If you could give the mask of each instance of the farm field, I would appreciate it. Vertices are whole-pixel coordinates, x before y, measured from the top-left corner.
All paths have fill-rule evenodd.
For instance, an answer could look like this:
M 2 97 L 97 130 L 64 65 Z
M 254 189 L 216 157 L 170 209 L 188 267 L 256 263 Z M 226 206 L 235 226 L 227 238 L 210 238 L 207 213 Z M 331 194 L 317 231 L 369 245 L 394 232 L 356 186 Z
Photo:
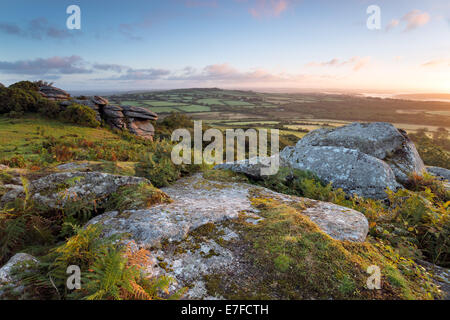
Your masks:
M 432 132 L 442 127 L 450 131 L 450 103 L 434 101 L 419 101 L 395 99 L 385 99 L 361 96 L 313 93 L 267 93 L 250 91 L 230 90 L 224 90 L 216 88 L 206 89 L 180 89 L 174 90 L 119 94 L 108 97 L 112 103 L 133 105 L 148 108 L 157 113 L 163 118 L 173 112 L 178 113 L 187 113 L 195 120 L 202 120 L 213 126 L 220 128 L 228 128 L 232 127 L 241 128 L 255 127 L 278 128 L 282 134 L 300 136 L 310 131 L 322 127 L 338 127 L 355 121 L 370 122 L 380 121 L 394 123 L 397 127 L 412 133 L 423 127 Z

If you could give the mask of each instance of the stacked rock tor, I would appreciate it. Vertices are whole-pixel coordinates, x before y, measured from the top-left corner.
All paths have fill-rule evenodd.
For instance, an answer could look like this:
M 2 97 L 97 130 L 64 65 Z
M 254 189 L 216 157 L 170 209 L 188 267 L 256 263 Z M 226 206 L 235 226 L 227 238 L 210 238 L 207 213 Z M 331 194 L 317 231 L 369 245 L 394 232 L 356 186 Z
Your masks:
M 63 90 L 50 85 L 42 85 L 40 86 L 39 87 L 39 92 L 43 97 L 48 99 L 57 101 L 64 100 L 69 100 L 70 98 L 70 94 L 69 94 Z
M 115 129 L 126 130 L 135 135 L 143 138 L 152 140 L 154 135 L 155 131 L 152 121 L 155 121 L 159 118 L 157 114 L 147 109 L 133 106 L 124 106 L 110 105 L 108 99 L 98 96 L 89 97 L 71 98 L 68 93 L 58 88 L 48 85 L 43 85 L 39 87 L 39 91 L 42 96 L 51 100 L 58 101 L 60 106 L 61 110 L 65 110 L 69 105 L 77 104 L 87 106 L 96 112 L 96 118 L 99 122 L 103 121 Z

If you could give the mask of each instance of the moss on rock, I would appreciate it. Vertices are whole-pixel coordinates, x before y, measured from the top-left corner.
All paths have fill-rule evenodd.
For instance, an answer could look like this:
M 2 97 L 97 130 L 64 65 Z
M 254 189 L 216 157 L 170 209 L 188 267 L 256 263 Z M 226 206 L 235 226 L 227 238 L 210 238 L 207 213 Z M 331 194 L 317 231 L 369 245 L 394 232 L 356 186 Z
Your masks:
M 235 252 L 241 252 L 243 258 L 248 264 L 243 274 L 221 274 L 209 275 L 204 278 L 209 296 L 221 296 L 227 299 L 430 299 L 439 297 L 440 292 L 424 269 L 413 262 L 393 254 L 392 248 L 380 242 L 371 241 L 363 243 L 357 243 L 345 241 L 336 241 L 324 233 L 307 217 L 300 213 L 308 204 L 298 204 L 290 205 L 271 198 L 253 197 L 251 202 L 258 208 L 263 219 L 256 224 L 249 223 L 244 214 L 230 223 L 230 227 L 239 232 L 241 239 L 224 245 Z M 369 276 L 366 269 L 372 265 L 380 266 L 382 277 L 382 290 L 370 290 L 366 283 Z

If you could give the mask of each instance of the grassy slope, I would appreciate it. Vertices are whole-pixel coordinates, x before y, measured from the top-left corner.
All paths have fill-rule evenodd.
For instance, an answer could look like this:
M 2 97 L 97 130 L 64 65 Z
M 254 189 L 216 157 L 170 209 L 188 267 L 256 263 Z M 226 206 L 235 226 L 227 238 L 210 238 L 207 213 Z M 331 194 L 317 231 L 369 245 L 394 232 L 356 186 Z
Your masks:
M 0 158 L 7 156 L 12 156 L 23 155 L 25 159 L 37 157 L 33 152 L 33 147 L 40 144 L 46 140 L 45 136 L 49 135 L 57 138 L 63 136 L 69 136 L 87 138 L 93 142 L 109 140 L 116 140 L 120 139 L 117 135 L 105 129 L 100 128 L 96 129 L 66 123 L 56 120 L 43 119 L 37 115 L 29 115 L 22 119 L 10 119 L 0 115 Z

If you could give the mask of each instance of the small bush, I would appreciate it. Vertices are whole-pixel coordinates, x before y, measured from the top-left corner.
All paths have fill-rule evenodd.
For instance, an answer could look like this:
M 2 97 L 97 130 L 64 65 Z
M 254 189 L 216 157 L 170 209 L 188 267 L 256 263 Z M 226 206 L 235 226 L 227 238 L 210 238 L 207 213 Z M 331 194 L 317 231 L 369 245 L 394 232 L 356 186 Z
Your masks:
M 0 88 L 0 113 L 9 113 L 11 117 L 16 117 L 22 115 L 27 112 L 37 112 L 37 104 L 42 98 L 38 92 L 34 91 L 17 88 Z
M 57 118 L 60 112 L 60 108 L 58 104 L 56 102 L 46 99 L 42 99 L 38 102 L 37 106 L 38 112 L 43 115 L 52 119 Z
M 96 118 L 96 112 L 89 107 L 77 104 L 74 104 L 66 108 L 67 109 L 60 113 L 60 118 L 64 121 L 81 125 L 95 128 L 100 126 L 100 122 Z

